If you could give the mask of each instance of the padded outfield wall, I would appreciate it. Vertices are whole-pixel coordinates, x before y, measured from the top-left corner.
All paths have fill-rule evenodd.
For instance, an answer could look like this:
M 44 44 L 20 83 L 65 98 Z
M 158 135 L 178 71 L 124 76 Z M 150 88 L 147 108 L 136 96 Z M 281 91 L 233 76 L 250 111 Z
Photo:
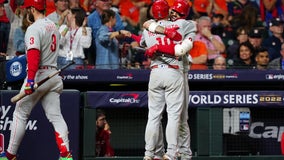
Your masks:
M 283 133 L 284 123 L 283 114 L 284 110 L 283 97 L 283 79 L 282 72 L 275 73 L 271 71 L 265 72 L 260 72 L 256 71 L 249 74 L 243 71 L 229 71 L 227 72 L 205 71 L 203 72 L 194 72 L 189 75 L 190 85 L 189 124 L 191 129 L 192 141 L 191 143 L 194 157 L 193 159 L 235 159 L 239 160 L 246 159 L 283 159 L 280 150 L 280 143 L 279 136 Z M 76 70 L 74 71 L 68 71 L 63 73 L 65 89 L 62 97 L 62 109 L 64 116 L 67 116 L 67 122 L 70 126 L 71 146 L 76 159 L 84 160 L 99 159 L 108 159 L 106 158 L 95 158 L 95 115 L 97 107 L 105 110 L 107 114 L 107 119 L 111 126 L 112 136 L 111 142 L 116 153 L 115 159 L 142 159 L 144 150 L 144 135 L 147 118 L 147 89 L 148 71 L 113 70 L 109 71 L 102 70 L 88 71 L 83 70 L 81 71 Z M 41 147 L 47 148 L 48 152 L 52 157 L 46 159 L 53 159 L 58 156 L 50 125 L 40 109 L 36 106 L 36 110 L 31 114 L 31 124 L 37 124 L 37 130 L 28 130 L 22 146 L 19 153 L 23 156 L 30 157 L 31 152 L 41 155 Z M 224 125 L 228 119 L 224 118 L 224 109 L 229 109 L 232 108 L 250 108 L 249 130 L 245 132 L 224 133 Z M 13 106 L 8 100 L 19 91 L 1 91 L 1 106 L 2 110 L 0 122 L 1 129 L 1 133 L 7 134 Z M 70 98 L 69 94 L 70 89 L 75 86 L 76 90 L 72 90 Z M 114 87 L 109 83 L 118 84 L 119 87 Z M 166 122 L 166 114 L 163 120 L 163 126 Z M 7 146 L 7 139 L 5 136 L 5 149 Z M 39 140 L 44 140 L 44 145 L 43 147 Z M 4 111 L 9 113 L 4 115 Z M 79 89 L 82 85 L 83 89 Z M 51 134 L 47 136 L 44 134 Z

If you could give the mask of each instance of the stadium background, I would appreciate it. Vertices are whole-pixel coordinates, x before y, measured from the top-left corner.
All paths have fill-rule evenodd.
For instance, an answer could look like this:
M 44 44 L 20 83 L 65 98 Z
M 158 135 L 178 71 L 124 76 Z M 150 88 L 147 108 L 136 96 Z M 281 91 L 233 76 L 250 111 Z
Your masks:
M 242 71 L 238 70 L 216 71 L 190 71 L 189 78 L 190 91 L 189 118 L 190 129 L 191 127 L 193 159 L 235 159 L 239 160 L 244 159 L 284 159 L 281 155 L 280 138 L 284 129 L 283 109 L 284 105 L 283 100 L 284 96 L 283 85 L 284 74 L 280 71 Z M 94 157 L 95 149 L 95 113 L 97 108 L 101 108 L 105 110 L 107 114 L 107 118 L 112 130 L 111 141 L 117 157 L 109 159 L 142 159 L 144 151 L 144 134 L 147 117 L 147 86 L 149 75 L 149 70 L 71 70 L 62 72 L 65 88 L 61 98 L 63 115 L 67 117 L 67 122 L 70 128 L 71 146 L 76 159 L 84 160 L 99 159 L 108 159 L 102 158 Z M 43 160 L 42 155 L 45 155 L 46 160 L 56 159 L 57 155 L 56 144 L 52 141 L 53 135 L 46 130 L 52 129 L 39 106 L 31 114 L 30 124 L 34 124 L 27 133 L 19 152 L 21 159 L 27 159 L 24 157 L 39 157 Z M 224 133 L 224 124 L 229 121 L 224 115 L 224 109 L 240 109 L 249 107 L 250 117 L 249 121 L 250 129 L 242 132 Z M 8 126 L 11 119 L 14 105 L 9 101 L 12 96 L 18 93 L 18 90 L 1 90 L 0 102 L 1 104 L 1 113 L 0 126 L 2 137 L 4 137 L 4 146 L 0 147 L 2 150 L 7 147 L 9 132 Z M 163 125 L 166 125 L 166 114 L 163 120 Z M 253 131 L 250 130 L 253 124 Z

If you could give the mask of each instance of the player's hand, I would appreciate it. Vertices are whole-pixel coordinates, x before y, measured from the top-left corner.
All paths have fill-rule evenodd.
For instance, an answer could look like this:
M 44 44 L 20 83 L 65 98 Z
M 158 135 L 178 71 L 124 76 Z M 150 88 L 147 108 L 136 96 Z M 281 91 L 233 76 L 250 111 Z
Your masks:
M 27 80 L 27 82 L 24 89 L 26 95 L 29 95 L 33 93 L 34 91 L 34 80 Z
M 130 32 L 126 30 L 120 30 L 120 33 L 126 37 L 131 37 L 131 32 Z
M 145 55 L 147 57 L 152 58 L 158 49 L 158 45 L 155 45 L 151 47 L 147 49 L 146 48 Z
M 143 28 L 148 29 L 149 29 L 150 24 L 153 23 L 153 20 L 152 19 L 145 21 L 143 24 Z
M 164 33 L 166 36 L 167 37 L 171 39 L 172 40 L 176 41 L 180 41 L 182 40 L 182 36 L 177 30 L 180 28 L 177 26 L 173 27 L 166 27 Z

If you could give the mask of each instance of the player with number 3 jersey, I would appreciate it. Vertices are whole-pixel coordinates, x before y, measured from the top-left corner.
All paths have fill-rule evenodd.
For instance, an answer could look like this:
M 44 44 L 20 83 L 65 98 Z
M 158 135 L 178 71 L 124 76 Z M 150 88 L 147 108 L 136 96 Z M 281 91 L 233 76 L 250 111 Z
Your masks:
M 58 43 L 60 34 L 55 24 L 50 20 L 44 16 L 44 10 L 45 0 L 25 0 L 23 8 L 25 8 L 28 19 L 32 24 L 28 28 L 25 35 L 25 40 L 27 59 L 27 76 L 21 90 L 24 91 L 27 96 L 17 102 L 13 116 L 13 121 L 11 125 L 11 133 L 8 148 L 6 153 L 6 157 L 1 159 L 16 160 L 17 152 L 25 133 L 26 124 L 30 114 L 35 105 L 40 100 L 48 120 L 53 124 L 55 139 L 60 152 L 59 159 L 62 160 L 73 160 L 69 147 L 68 128 L 66 123 L 61 113 L 60 104 L 60 95 L 63 89 L 63 85 L 62 78 L 58 75 L 53 77 L 37 88 L 35 84 L 53 73 L 57 72 L 57 60 L 59 45 Z

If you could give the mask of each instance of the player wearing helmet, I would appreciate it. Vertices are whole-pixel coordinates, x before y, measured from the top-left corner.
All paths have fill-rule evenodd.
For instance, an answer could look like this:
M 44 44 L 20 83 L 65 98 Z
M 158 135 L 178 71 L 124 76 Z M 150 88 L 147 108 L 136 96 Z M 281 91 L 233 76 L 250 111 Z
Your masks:
M 145 44 L 147 46 L 146 55 L 151 55 L 151 71 L 149 83 L 148 98 L 149 99 L 148 104 L 149 109 L 148 120 L 146 128 L 145 137 L 146 144 L 145 149 L 145 160 L 152 160 L 157 151 L 160 143 L 162 133 L 161 129 L 157 132 L 152 132 L 160 127 L 162 115 L 166 103 L 167 107 L 166 109 L 168 116 L 168 121 L 166 129 L 167 151 L 163 158 L 163 159 L 168 160 L 177 159 L 178 141 L 178 132 L 180 119 L 182 112 L 185 99 L 185 86 L 186 86 L 184 77 L 185 65 L 185 61 L 188 66 L 188 60 L 185 54 L 191 47 L 185 46 L 183 53 L 181 52 L 175 53 L 175 46 L 184 44 L 180 41 L 185 37 L 181 35 L 190 35 L 188 40 L 192 40 L 194 38 L 196 29 L 194 23 L 185 21 L 184 20 L 172 22 L 167 19 L 166 12 L 169 8 L 165 7 L 165 1 L 161 0 L 158 0 L 153 3 L 152 10 L 153 16 L 155 20 L 150 21 L 148 30 L 144 30 L 141 41 L 141 45 Z M 179 35 L 181 39 L 174 39 L 167 34 L 163 35 L 154 33 L 159 26 L 163 29 L 161 33 L 165 33 L 166 28 L 173 28 L 174 35 Z M 163 55 L 170 55 L 172 57 L 166 56 Z
M 187 52 L 191 49 L 193 44 L 192 40 L 195 35 L 195 29 L 196 31 L 195 23 L 192 21 L 187 21 L 183 20 L 187 17 L 189 10 L 189 3 L 185 0 L 176 0 L 174 3 L 173 7 L 171 8 L 170 17 L 169 17 L 171 21 L 175 21 L 175 23 L 180 25 L 176 25 L 173 27 L 165 27 L 161 26 L 153 20 L 149 20 L 147 21 L 143 24 L 144 28 L 145 28 L 154 33 L 159 33 L 164 34 L 172 40 L 176 41 L 180 41 L 182 37 L 178 31 L 177 29 L 182 28 L 187 28 L 187 30 L 191 33 L 187 36 L 190 38 L 184 38 L 182 42 L 175 45 L 168 45 L 167 47 L 158 45 L 154 46 L 151 53 L 151 57 L 153 55 L 156 50 L 164 52 L 167 54 L 175 56 L 181 56 L 187 54 Z M 154 7 L 153 10 L 153 15 L 155 12 Z
M 165 52 L 171 52 L 169 54 L 173 54 L 172 52 L 177 52 L 184 56 L 183 60 L 184 64 L 184 77 L 185 91 L 184 89 L 185 94 L 179 129 L 179 135 L 178 139 L 179 153 L 182 160 L 187 160 L 191 159 L 192 153 L 190 147 L 190 132 L 187 120 L 188 120 L 188 98 L 189 94 L 188 79 L 188 72 L 190 57 L 188 53 L 192 46 L 192 41 L 195 37 L 196 27 L 194 21 L 188 21 L 184 20 L 187 16 L 189 12 L 190 8 L 188 1 L 184 0 L 176 0 L 173 5 L 170 9 L 170 14 L 169 16 L 170 20 L 178 24 L 185 24 L 182 26 L 189 26 L 188 32 L 181 32 L 184 36 L 182 43 L 178 43 L 173 46 L 167 45 L 171 48 L 166 48 Z M 157 24 L 153 25 L 153 21 L 145 22 L 144 27 L 154 31 L 153 32 L 165 34 L 165 27 Z M 160 136 L 158 146 L 156 146 L 156 153 L 154 153 L 158 155 L 162 153 L 164 146 L 159 146 L 163 140 L 163 136 Z M 154 28 L 150 29 L 149 26 L 155 26 Z M 161 50 L 159 46 L 158 47 L 157 51 Z M 163 133 L 160 129 L 160 134 L 164 134 Z M 178 53 L 173 53 L 176 55 Z M 189 58 L 185 57 L 189 56 Z
M 11 133 L 8 148 L 6 153 L 6 157 L 0 159 L 16 160 L 16 156 L 17 152 L 25 133 L 26 123 L 33 108 L 40 99 L 44 111 L 48 119 L 52 123 L 55 133 L 55 137 L 60 153 L 60 160 L 73 160 L 69 147 L 68 128 L 60 110 L 60 95 L 63 89 L 63 85 L 62 78 L 58 75 L 54 76 L 40 87 L 35 90 L 35 82 L 43 79 L 48 76 L 57 72 L 57 60 L 59 45 L 59 40 L 60 34 L 55 24 L 50 20 L 44 16 L 44 0 L 25 0 L 23 6 L 26 10 L 28 15 L 28 19 L 32 24 L 27 29 L 25 36 L 25 43 L 27 55 L 27 64 L 28 68 L 26 80 L 21 89 L 21 92 L 25 92 L 27 96 L 17 102 L 13 116 L 13 120 L 11 126 Z

